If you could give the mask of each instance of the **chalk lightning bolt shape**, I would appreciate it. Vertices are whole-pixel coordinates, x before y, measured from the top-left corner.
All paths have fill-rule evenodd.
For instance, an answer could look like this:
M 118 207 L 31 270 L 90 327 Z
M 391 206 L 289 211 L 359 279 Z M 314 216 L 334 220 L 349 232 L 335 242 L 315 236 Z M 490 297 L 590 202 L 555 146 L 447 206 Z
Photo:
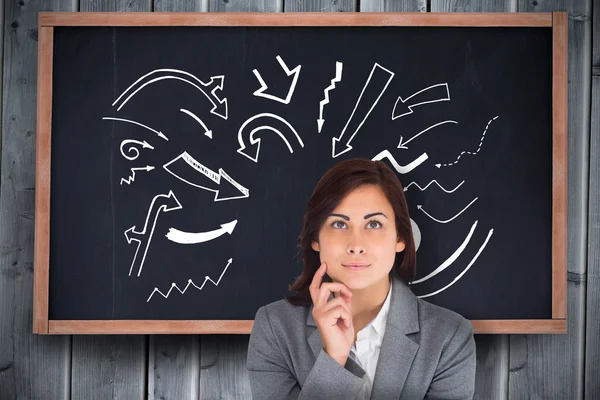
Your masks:
M 318 128 L 318 132 L 321 133 L 322 128 L 324 124 L 325 120 L 323 117 L 324 106 L 330 102 L 329 97 L 329 91 L 334 90 L 336 82 L 340 82 L 342 77 L 343 63 L 341 62 L 336 62 L 336 73 L 335 77 L 331 80 L 331 84 L 324 90 L 324 99 L 320 101 L 319 119 L 317 120 Z
M 131 168 L 132 175 L 126 179 L 124 178 L 122 178 L 120 183 L 122 186 L 123 182 L 124 182 L 128 184 L 129 186 L 135 179 L 135 172 L 136 170 L 140 170 L 149 171 L 154 169 L 156 167 L 152 166 L 149 166 L 149 165 L 145 167 L 141 167 Z

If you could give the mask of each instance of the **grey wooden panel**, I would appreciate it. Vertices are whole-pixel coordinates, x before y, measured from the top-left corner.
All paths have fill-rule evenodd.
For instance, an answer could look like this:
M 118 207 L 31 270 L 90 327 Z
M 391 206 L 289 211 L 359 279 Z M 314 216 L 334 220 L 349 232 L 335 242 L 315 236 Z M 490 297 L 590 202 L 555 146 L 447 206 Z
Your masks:
M 568 286 L 567 301 L 568 331 L 567 335 L 541 335 L 511 336 L 510 347 L 510 377 L 509 398 L 514 399 L 583 399 L 585 315 L 588 181 L 589 153 L 590 57 L 591 40 L 590 33 L 591 0 L 577 0 L 549 2 L 519 0 L 519 11 L 568 11 L 569 15 L 569 57 L 568 62 L 569 78 L 568 102 L 569 106 L 568 131 L 568 241 L 567 246 Z
M 200 400 L 225 399 L 231 400 L 244 399 L 252 400 L 246 365 L 247 351 L 249 335 L 203 335 L 201 345 Z
M 79 3 L 80 6 L 79 11 L 84 12 L 127 12 L 152 11 L 152 0 L 80 0 Z
M 588 273 L 586 329 L 585 370 L 585 400 L 591 400 L 600 399 L 600 74 L 592 77 L 592 105 L 590 149 L 590 171 L 588 237 Z M 594 17 L 596 25 L 594 40 L 600 35 L 600 9 L 596 9 Z M 600 45 L 595 50 L 600 53 Z
M 33 291 L 34 210 L 35 191 L 35 165 L 38 15 L 38 11 L 72 11 L 75 7 L 70 1 L 54 0 L 39 2 L 17 0 L 5 2 L 2 21 L 3 30 L 2 133 L 0 180 L 0 396 L 3 400 L 24 399 L 67 399 L 69 395 L 70 363 L 70 336 L 32 335 Z
M 73 400 L 138 399 L 144 399 L 146 390 L 146 361 L 145 357 L 147 346 L 145 336 L 133 335 L 85 335 L 83 336 L 73 336 L 73 354 L 71 392 Z
M 73 335 L 72 362 L 72 377 L 71 390 L 73 399 L 141 399 L 146 397 L 147 375 L 147 337 L 140 335 L 125 336 L 79 335 Z M 109 11 L 150 11 L 152 4 L 148 1 L 88 0 L 79 2 L 80 11 L 92 12 Z
M 357 11 L 357 5 L 355 0 L 284 0 L 284 11 L 287 12 L 350 12 Z
M 279 12 L 283 11 L 283 0 L 209 0 L 209 11 L 214 12 Z
M 509 357 L 509 335 L 475 335 L 477 359 L 475 398 L 484 400 L 499 399 L 507 399 Z M 431 12 L 507 12 L 516 10 L 515 0 L 458 1 L 440 0 L 431 0 Z
M 584 344 L 583 340 L 584 332 L 581 325 L 584 317 L 585 309 L 585 281 L 577 281 L 578 276 L 574 274 L 568 282 L 567 296 L 568 300 L 568 335 L 510 335 L 510 360 L 509 399 L 535 399 L 544 400 L 583 399 L 583 372 L 582 357 Z
M 427 12 L 427 0 L 359 0 L 360 4 L 359 5 L 361 12 Z
M 509 12 L 516 11 L 516 0 L 438 0 L 431 0 L 430 12 Z
M 154 4 L 153 11 L 160 12 L 203 12 L 208 11 L 208 0 L 154 0 Z
M 200 340 L 198 335 L 152 335 L 150 339 L 149 354 L 149 367 L 150 373 L 148 389 L 148 400 L 174 399 L 181 400 L 191 399 L 196 400 L 199 395 L 200 367 Z

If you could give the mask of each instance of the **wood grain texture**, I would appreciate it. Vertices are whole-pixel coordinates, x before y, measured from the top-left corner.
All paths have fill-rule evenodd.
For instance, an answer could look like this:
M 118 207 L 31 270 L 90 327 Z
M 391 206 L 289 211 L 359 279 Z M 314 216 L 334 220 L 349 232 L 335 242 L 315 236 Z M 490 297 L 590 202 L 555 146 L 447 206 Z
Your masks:
M 199 396 L 200 368 L 200 337 L 196 335 L 151 335 L 150 339 L 149 352 L 149 375 L 148 396 L 149 400 L 173 399 L 182 400 L 196 400 Z
M 33 335 L 33 308 L 35 168 L 37 67 L 38 37 L 38 11 L 73 11 L 71 2 L 57 0 L 46 2 L 16 1 L 6 2 L 3 10 L 2 107 L 2 150 L 0 174 L 0 396 L 3 400 L 52 398 L 57 399 L 67 399 L 69 395 L 68 381 L 70 377 L 69 358 L 70 342 L 69 337 L 56 337 Z
M 252 400 L 246 366 L 248 340 L 248 336 L 224 335 L 206 335 L 202 337 L 201 350 L 200 396 L 199 400 L 225 399 L 240 400 Z
M 473 0 L 431 0 L 431 12 L 512 12 L 516 11 L 516 0 L 487 0 L 483 1 Z
M 100 400 L 111 399 L 145 399 L 146 385 L 145 381 L 147 364 L 144 356 L 147 350 L 146 337 L 130 335 L 108 336 L 89 336 L 73 337 L 73 352 L 71 391 L 72 399 Z
M 357 1 L 353 0 L 284 0 L 284 11 L 287 12 L 353 12 L 357 11 Z
M 586 313 L 585 383 L 585 400 L 600 399 L 600 76 L 593 76 L 592 83 L 591 133 L 590 142 L 590 172 L 588 238 L 588 277 Z M 596 9 L 594 18 L 600 20 L 600 9 Z M 593 38 L 598 38 L 600 30 L 596 30 Z M 600 29 L 600 24 L 595 26 Z
M 154 0 L 153 7 L 153 11 L 158 12 L 204 12 L 208 11 L 208 0 Z
M 208 11 L 213 12 L 283 12 L 283 0 L 209 0 Z
M 401 1 L 393 0 L 363 0 L 359 2 L 359 7 L 361 12 L 427 12 L 427 0 L 405 0 Z
M 521 26 L 544 27 L 552 27 L 552 13 L 479 13 L 475 14 L 455 13 L 384 13 L 353 13 L 324 13 L 314 12 L 304 13 L 238 12 L 180 13 L 91 13 L 45 13 L 40 16 L 41 26 L 227 26 L 231 25 L 258 26 L 490 26 L 517 27 Z
M 588 183 L 589 153 L 590 57 L 591 42 L 590 23 L 591 0 L 581 1 L 576 0 L 552 2 L 520 0 L 519 11 L 529 12 L 568 11 L 568 108 L 568 208 L 567 229 L 568 233 L 567 250 L 568 281 L 567 286 L 567 309 L 568 331 L 567 335 L 532 335 L 510 336 L 510 399 L 552 398 L 579 399 L 583 398 L 585 315 Z
M 566 12 L 553 13 L 553 44 L 552 105 L 553 109 L 552 132 L 553 159 L 552 176 L 552 318 L 566 318 L 566 291 L 567 271 L 566 267 L 567 255 L 567 203 L 567 158 L 568 154 L 567 143 L 568 104 L 567 95 L 568 80 L 567 71 L 567 63 L 568 59 L 567 48 L 568 21 Z
M 48 334 L 49 279 L 50 213 L 50 173 L 52 102 L 52 64 L 54 27 L 43 27 L 38 29 L 38 79 L 36 137 L 36 165 L 35 190 L 34 275 L 33 327 L 33 333 Z
M 72 351 L 72 376 L 71 391 L 74 399 L 142 399 L 146 397 L 147 389 L 147 337 L 141 335 L 131 336 L 85 336 L 77 335 L 72 337 L 73 346 Z M 85 11 L 151 11 L 151 5 L 148 1 L 132 0 L 127 1 L 119 0 L 81 0 L 80 5 L 80 10 Z

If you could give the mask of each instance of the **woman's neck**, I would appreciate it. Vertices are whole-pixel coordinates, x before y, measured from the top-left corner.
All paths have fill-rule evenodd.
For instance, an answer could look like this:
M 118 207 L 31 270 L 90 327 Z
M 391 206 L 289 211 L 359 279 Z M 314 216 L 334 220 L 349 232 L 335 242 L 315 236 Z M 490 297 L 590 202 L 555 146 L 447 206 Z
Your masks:
M 356 334 L 377 316 L 385 301 L 391 285 L 389 276 L 379 282 L 369 287 L 362 289 L 358 289 L 352 290 L 351 306 L 353 322 Z M 334 296 L 337 297 L 338 293 L 334 293 Z

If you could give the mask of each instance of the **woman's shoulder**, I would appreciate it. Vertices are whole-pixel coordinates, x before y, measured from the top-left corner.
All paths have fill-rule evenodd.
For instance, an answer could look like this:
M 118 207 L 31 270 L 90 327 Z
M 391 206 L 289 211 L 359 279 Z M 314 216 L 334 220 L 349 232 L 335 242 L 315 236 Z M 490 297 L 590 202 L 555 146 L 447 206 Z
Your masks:
M 260 307 L 256 314 L 255 321 L 260 319 L 260 322 L 267 322 L 273 327 L 287 328 L 306 324 L 310 307 L 294 305 L 285 299 L 280 300 L 269 303 Z
M 434 304 L 420 298 L 418 298 L 419 318 L 420 330 L 422 331 L 433 332 L 431 331 L 442 333 L 446 335 L 454 335 L 460 332 L 467 335 L 473 335 L 473 327 L 470 321 L 455 311 Z

